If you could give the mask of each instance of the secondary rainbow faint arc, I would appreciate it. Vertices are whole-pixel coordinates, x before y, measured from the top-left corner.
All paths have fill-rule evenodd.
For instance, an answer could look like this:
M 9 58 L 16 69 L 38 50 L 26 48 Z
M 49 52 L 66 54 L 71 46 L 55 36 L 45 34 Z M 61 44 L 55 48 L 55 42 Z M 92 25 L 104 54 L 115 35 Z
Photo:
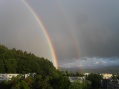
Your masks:
M 34 11 L 30 5 L 24 0 L 21 1 L 24 3 L 24 4 L 30 11 L 40 26 L 44 33 L 47 40 L 49 44 L 50 49 L 53 57 L 54 62 L 54 66 L 55 66 L 57 70 L 58 68 L 58 63 L 55 51 L 53 47 L 53 45 L 47 32 L 45 27 L 42 22 L 40 18 Z

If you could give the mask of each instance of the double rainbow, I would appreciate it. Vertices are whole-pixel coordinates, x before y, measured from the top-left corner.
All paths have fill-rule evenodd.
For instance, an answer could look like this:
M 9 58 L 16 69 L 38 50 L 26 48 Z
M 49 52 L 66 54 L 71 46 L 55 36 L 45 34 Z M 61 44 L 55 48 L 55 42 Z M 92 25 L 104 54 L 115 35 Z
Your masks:
M 53 63 L 56 68 L 57 70 L 58 68 L 58 62 L 54 48 L 50 38 L 46 29 L 43 23 L 42 22 L 42 21 L 39 16 L 38 16 L 30 5 L 24 0 L 21 1 L 24 3 L 24 4 L 28 9 L 36 20 L 43 31 L 49 45 L 49 47 L 51 51 L 53 59 Z

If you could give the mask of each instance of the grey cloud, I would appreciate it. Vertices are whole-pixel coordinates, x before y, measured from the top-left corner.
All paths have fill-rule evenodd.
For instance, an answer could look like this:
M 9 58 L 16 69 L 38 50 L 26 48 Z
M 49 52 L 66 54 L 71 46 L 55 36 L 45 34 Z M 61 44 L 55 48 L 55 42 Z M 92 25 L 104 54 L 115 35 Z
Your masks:
M 76 37 L 78 42 L 79 40 L 80 56 L 84 57 L 87 56 L 94 57 L 92 56 L 106 57 L 119 56 L 119 40 L 118 42 L 119 35 L 118 37 L 119 29 L 119 13 L 118 8 L 119 8 L 117 3 L 119 2 L 117 1 L 97 1 L 92 0 L 88 1 L 76 1 L 79 2 L 83 2 L 80 4 L 81 3 L 76 3 L 74 7 L 73 4 L 76 2 L 70 1 L 74 3 L 67 2 L 64 6 L 67 12 L 67 15 L 69 15 L 71 19 L 72 23 L 76 29 L 74 29 L 76 33 Z
M 111 58 L 100 58 L 96 57 L 88 58 L 90 57 L 85 57 L 85 61 L 84 59 L 83 61 L 84 58 L 76 59 L 71 59 L 73 60 L 69 62 L 65 62 L 61 63 L 60 67 L 63 68 L 80 68 L 81 66 L 82 69 L 87 68 L 101 68 L 114 65 L 114 66 L 119 65 L 119 58 L 116 60 L 115 61 L 113 57 Z

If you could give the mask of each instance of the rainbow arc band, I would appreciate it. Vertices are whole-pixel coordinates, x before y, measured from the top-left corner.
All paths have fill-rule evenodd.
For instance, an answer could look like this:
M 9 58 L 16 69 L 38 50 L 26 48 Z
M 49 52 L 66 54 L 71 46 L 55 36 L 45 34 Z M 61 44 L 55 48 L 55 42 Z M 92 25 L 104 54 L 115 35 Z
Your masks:
M 46 29 L 43 23 L 42 22 L 42 21 L 39 16 L 38 16 L 30 5 L 24 0 L 21 1 L 24 3 L 24 4 L 28 9 L 36 20 L 43 31 L 48 43 L 53 57 L 53 62 L 55 63 L 53 63 L 56 68 L 57 70 L 58 68 L 58 62 L 54 48 L 50 38 Z

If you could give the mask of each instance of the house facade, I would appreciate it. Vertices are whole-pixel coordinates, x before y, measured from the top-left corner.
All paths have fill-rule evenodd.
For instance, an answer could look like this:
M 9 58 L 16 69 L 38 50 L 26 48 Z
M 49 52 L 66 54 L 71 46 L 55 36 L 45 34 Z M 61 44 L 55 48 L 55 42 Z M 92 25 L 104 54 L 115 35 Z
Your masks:
M 6 81 L 11 80 L 12 77 L 16 77 L 20 74 L 0 74 L 0 82 L 5 80 Z

